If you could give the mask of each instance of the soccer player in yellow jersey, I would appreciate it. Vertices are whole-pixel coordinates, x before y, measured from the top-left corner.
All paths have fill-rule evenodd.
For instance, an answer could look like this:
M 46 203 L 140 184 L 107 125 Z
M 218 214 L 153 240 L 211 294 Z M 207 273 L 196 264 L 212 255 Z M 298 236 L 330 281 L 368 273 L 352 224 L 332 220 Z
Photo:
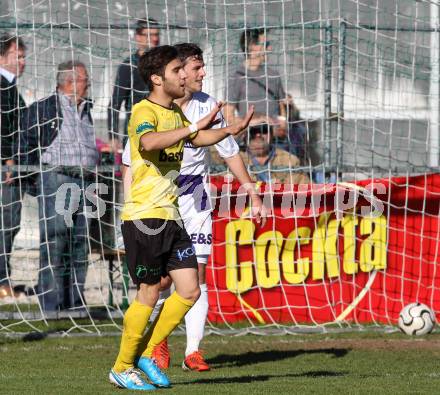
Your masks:
M 253 114 L 252 107 L 243 120 L 224 128 L 209 130 L 217 122 L 216 117 L 221 108 L 221 103 L 195 124 L 190 124 L 173 100 L 184 97 L 186 75 L 176 49 L 171 46 L 160 46 L 152 49 L 142 56 L 139 63 L 139 72 L 151 92 L 149 96 L 134 106 L 128 127 L 133 177 L 129 195 L 126 199 L 121 218 L 123 222 L 122 230 L 130 275 L 137 288 L 137 296 L 125 313 L 120 349 L 117 359 L 109 375 L 110 381 L 121 388 L 144 390 L 170 386 L 169 378 L 157 367 L 151 356 L 153 349 L 172 332 L 199 297 L 198 266 L 191 240 L 181 224 L 176 206 L 178 190 L 174 182 L 180 169 L 185 141 L 189 139 L 194 146 L 206 146 L 214 144 L 228 136 L 238 134 L 248 126 Z M 165 302 L 157 319 L 149 329 L 149 342 L 142 355 L 138 355 L 140 343 L 159 295 L 160 279 L 168 273 L 177 289 Z M 142 376 L 140 370 L 144 372 L 153 385 L 146 382 Z

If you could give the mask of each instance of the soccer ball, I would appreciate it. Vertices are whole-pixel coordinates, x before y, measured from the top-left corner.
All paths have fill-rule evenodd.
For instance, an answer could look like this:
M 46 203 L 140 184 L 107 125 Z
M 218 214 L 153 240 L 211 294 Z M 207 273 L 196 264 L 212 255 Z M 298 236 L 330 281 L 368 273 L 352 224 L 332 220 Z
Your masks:
M 430 333 L 433 329 L 435 325 L 435 316 L 433 312 L 429 307 L 424 304 L 420 303 L 412 303 L 405 306 L 400 313 L 398 321 L 398 326 L 402 332 L 408 335 L 424 335 Z

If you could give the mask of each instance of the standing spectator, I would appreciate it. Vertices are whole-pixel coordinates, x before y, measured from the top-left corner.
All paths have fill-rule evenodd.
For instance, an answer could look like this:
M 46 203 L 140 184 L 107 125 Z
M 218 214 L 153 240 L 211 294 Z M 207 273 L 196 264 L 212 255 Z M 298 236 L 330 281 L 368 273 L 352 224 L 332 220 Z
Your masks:
M 294 116 L 292 112 L 293 104 L 292 98 L 285 93 L 279 73 L 266 65 L 267 54 L 272 48 L 266 37 L 266 31 L 262 29 L 248 29 L 243 32 L 240 38 L 240 46 L 245 56 L 245 61 L 228 77 L 226 96 L 226 104 L 224 110 L 225 117 L 228 123 L 234 122 L 243 117 L 249 104 L 255 106 L 255 114 L 251 125 L 266 123 L 272 126 L 274 137 L 274 143 L 280 148 L 287 149 L 293 153 L 299 153 L 298 139 L 303 140 L 304 136 L 293 135 L 299 128 L 294 124 L 290 125 L 293 133 L 288 136 L 289 128 L 289 121 Z
M 56 311 L 66 308 L 84 306 L 83 291 L 87 268 L 88 251 L 87 232 L 89 221 L 85 214 L 85 190 L 94 178 L 90 170 L 95 168 L 98 159 L 91 113 L 92 104 L 86 97 L 89 84 L 87 70 L 84 64 L 78 61 L 67 61 L 58 66 L 56 93 L 31 105 L 22 125 L 26 131 L 23 145 L 27 151 L 27 164 L 41 165 L 42 171 L 39 178 L 40 264 L 38 291 L 41 307 L 47 311 Z M 65 264 L 64 254 L 70 261 Z
M 21 38 L 5 33 L 0 36 L 0 100 L 1 116 L 0 120 L 1 134 L 1 163 L 2 169 L 1 173 L 0 196 L 0 298 L 13 295 L 9 280 L 10 271 L 9 261 L 14 239 L 19 230 L 21 215 L 21 195 L 18 180 L 7 166 L 15 166 L 17 157 L 20 112 L 25 109 L 25 103 L 17 89 L 17 78 L 21 76 L 25 67 L 25 52 L 26 48 Z
M 136 51 L 126 58 L 118 68 L 112 96 L 111 100 L 108 107 L 108 123 L 109 137 L 112 142 L 114 149 L 121 149 L 122 147 L 119 130 L 119 115 L 123 102 L 127 113 L 124 126 L 123 136 L 127 136 L 128 121 L 130 117 L 132 106 L 144 98 L 149 93 L 146 85 L 139 74 L 138 67 L 140 57 L 150 48 L 153 48 L 159 45 L 159 35 L 158 22 L 151 18 L 147 19 L 139 19 L 137 22 L 134 36 L 136 44 Z

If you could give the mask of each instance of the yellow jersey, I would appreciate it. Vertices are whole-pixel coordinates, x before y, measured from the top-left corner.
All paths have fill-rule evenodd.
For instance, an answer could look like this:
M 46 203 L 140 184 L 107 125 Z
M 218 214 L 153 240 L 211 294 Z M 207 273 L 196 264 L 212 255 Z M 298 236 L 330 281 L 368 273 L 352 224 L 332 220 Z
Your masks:
M 175 104 L 170 109 L 145 99 L 133 106 L 128 128 L 128 134 L 131 152 L 132 184 L 124 205 L 121 216 L 121 220 L 132 220 L 148 218 L 158 218 L 168 220 L 177 220 L 179 216 L 177 206 L 178 187 L 175 182 L 179 173 L 183 157 L 184 139 L 172 146 L 161 150 L 144 151 L 140 143 L 141 137 L 147 133 L 159 133 L 185 127 L 190 125 L 179 106 Z M 198 133 L 193 133 L 189 138 L 194 138 Z

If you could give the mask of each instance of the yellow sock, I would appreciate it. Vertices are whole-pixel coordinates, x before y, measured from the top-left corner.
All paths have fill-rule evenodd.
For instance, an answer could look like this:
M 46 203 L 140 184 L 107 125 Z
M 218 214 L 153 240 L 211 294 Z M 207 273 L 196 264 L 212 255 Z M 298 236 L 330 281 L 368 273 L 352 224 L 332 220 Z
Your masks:
M 134 360 L 137 356 L 140 342 L 148 324 L 148 320 L 153 310 L 153 308 L 134 300 L 124 315 L 123 326 L 123 331 L 121 339 L 120 350 L 113 368 L 118 373 L 122 372 L 134 366 Z
M 148 344 L 151 338 L 151 336 L 158 321 L 164 306 L 164 302 L 161 307 L 158 314 L 156 315 L 155 319 L 150 325 L 147 332 L 143 336 L 139 345 L 138 352 L 138 356 L 139 356 L 143 355 L 148 346 Z
M 154 348 L 170 335 L 172 331 L 176 328 L 186 314 L 194 304 L 195 302 L 183 298 L 175 292 L 169 297 L 168 297 L 164 303 L 160 313 L 153 324 L 150 327 L 147 333 L 142 340 L 144 351 L 141 347 L 139 350 L 142 356 L 147 357 L 151 357 Z

